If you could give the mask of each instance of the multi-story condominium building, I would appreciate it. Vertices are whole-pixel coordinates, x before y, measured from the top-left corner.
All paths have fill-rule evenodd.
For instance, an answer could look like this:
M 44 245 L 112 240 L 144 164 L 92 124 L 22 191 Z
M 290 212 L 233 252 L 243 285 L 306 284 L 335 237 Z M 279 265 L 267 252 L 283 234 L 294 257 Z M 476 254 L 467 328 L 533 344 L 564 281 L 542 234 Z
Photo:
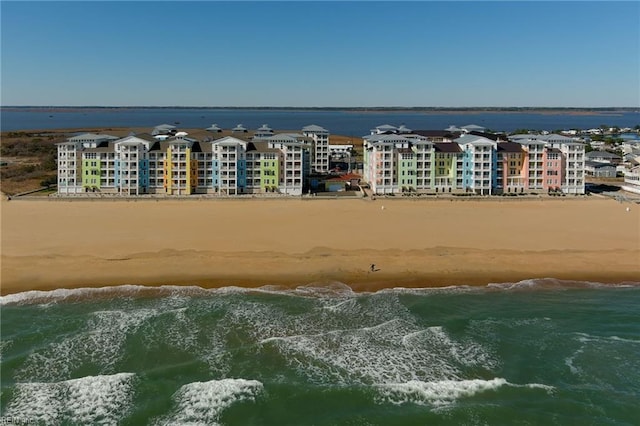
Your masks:
M 329 139 L 330 135 L 328 130 L 316 125 L 304 126 L 302 130 L 303 135 L 312 139 L 311 164 L 311 172 L 324 173 L 329 171 Z
M 247 171 L 246 162 L 247 142 L 237 138 L 229 136 L 210 142 L 210 147 L 212 154 L 212 187 L 214 192 L 226 195 L 235 195 L 245 193 L 247 185 Z
M 561 173 L 560 189 L 566 194 L 585 194 L 585 144 L 579 140 L 556 134 L 537 135 L 531 134 L 514 135 L 509 138 L 523 145 L 529 154 L 529 188 L 536 190 L 543 190 L 551 186 L 548 182 L 553 180 L 553 174 L 548 173 L 557 171 Z M 548 156 L 555 156 L 559 151 L 561 163 L 559 169 Z M 549 149 L 556 149 L 556 152 Z
M 184 132 L 178 132 L 176 136 L 167 140 L 159 146 L 164 153 L 163 164 L 163 189 L 166 194 L 175 195 L 189 195 L 196 192 L 198 181 L 198 166 L 197 155 L 193 155 L 194 151 L 196 152 L 201 151 L 199 142 L 194 139 L 188 138 Z M 156 188 L 158 183 L 156 179 Z
M 463 184 L 465 191 L 474 192 L 483 195 L 491 195 L 494 189 L 497 185 L 497 158 L 496 154 L 497 142 L 487 138 L 470 134 L 465 134 L 453 141 L 461 147 L 463 154 Z
M 330 155 L 328 130 L 315 125 L 304 127 L 301 133 L 275 133 L 265 124 L 252 134 L 240 124 L 224 135 L 216 124 L 207 129 L 214 134 L 201 141 L 169 128 L 169 133 L 132 135 L 122 138 L 106 135 L 87 134 L 75 136 L 58 145 L 58 193 L 63 194 L 94 192 L 128 195 L 156 194 L 177 195 L 204 194 L 233 195 L 267 193 L 301 195 L 312 182 L 308 179 L 313 171 L 328 172 Z M 375 194 L 420 193 L 424 194 L 457 193 L 494 194 L 557 191 L 572 194 L 584 194 L 585 155 L 583 142 L 560 135 L 513 135 L 508 142 L 504 136 L 478 132 L 465 126 L 460 132 L 417 130 L 385 125 L 377 127 L 363 138 L 363 181 L 368 183 Z
M 298 134 L 269 134 L 263 129 L 260 137 L 245 138 L 230 136 L 200 144 L 203 152 L 199 156 L 206 161 L 198 166 L 198 192 L 215 193 L 227 195 L 249 194 L 275 192 L 288 195 L 302 195 L 306 177 L 309 172 L 309 157 L 310 145 L 307 138 Z
M 527 174 L 527 188 L 531 191 L 535 192 L 544 190 L 544 165 L 546 147 L 546 143 L 543 141 L 535 139 L 529 139 L 525 140 L 515 140 L 522 145 L 526 153 L 525 166 L 525 170 Z
M 543 189 L 547 191 L 553 190 L 554 191 L 562 190 L 562 178 L 564 175 L 562 156 L 562 152 L 558 148 L 547 147 L 544 151 L 544 163 L 543 172 L 544 176 L 543 181 Z
M 400 134 L 395 126 L 385 125 L 374 128 L 370 135 L 364 136 L 364 171 L 363 180 L 369 183 L 375 194 L 393 194 L 405 192 L 434 193 L 470 192 L 485 195 L 509 193 L 540 193 L 552 190 L 576 194 L 584 194 L 584 145 L 579 141 L 557 135 L 516 135 L 513 142 L 501 135 L 492 135 L 479 132 L 474 126 L 465 126 L 464 131 L 460 128 L 451 128 L 444 131 L 418 131 L 408 134 Z
M 95 146 L 85 148 L 82 152 L 83 183 L 82 188 L 83 192 L 115 192 L 130 195 L 139 195 L 154 192 L 150 186 L 151 174 L 149 157 L 151 148 L 159 143 L 152 137 L 146 134 L 105 141 Z
M 149 148 L 157 141 L 144 139 L 134 136 L 129 136 L 114 142 L 114 167 L 113 171 L 114 183 L 117 192 L 128 195 L 137 195 L 149 193 Z M 83 153 L 83 157 L 98 154 L 89 149 L 87 152 Z M 108 180 L 108 172 L 105 176 Z
M 461 148 L 457 143 L 451 142 L 434 143 L 434 159 L 432 171 L 433 183 L 430 187 L 425 186 L 425 190 L 433 189 L 437 193 L 451 193 L 462 192 L 464 187 L 464 154 Z
M 91 149 L 118 139 L 116 136 L 88 133 L 69 138 L 66 142 L 57 144 L 58 189 L 58 193 L 63 194 L 71 194 L 83 192 L 88 185 L 93 181 L 99 187 L 100 173 L 99 162 L 98 158 L 88 159 L 87 166 L 88 176 L 83 175 L 83 159 L 82 155 L 84 150 Z
M 523 193 L 528 189 L 527 186 L 528 181 L 526 167 L 527 159 L 526 154 L 521 145 L 513 142 L 498 142 L 496 150 L 497 161 L 496 176 L 496 184 L 493 189 L 496 194 Z
M 459 145 L 451 142 L 434 142 L 428 137 L 418 134 L 374 133 L 363 137 L 364 164 L 363 179 L 369 183 L 374 193 L 381 194 L 391 194 L 407 192 L 427 193 L 452 192 L 458 192 L 462 185 L 462 153 Z
M 310 167 L 311 139 L 296 133 L 275 134 L 263 125 L 257 138 L 244 134 L 200 142 L 179 131 L 173 135 L 131 135 L 121 139 L 113 136 L 88 134 L 72 138 L 58 145 L 58 177 L 60 194 L 95 192 L 128 195 L 155 194 L 178 195 L 188 195 L 196 193 L 230 195 L 273 192 L 291 195 L 302 195 Z
M 268 148 L 277 150 L 279 163 L 279 171 L 278 191 L 283 194 L 292 195 L 302 195 L 305 179 L 309 175 L 311 161 L 310 157 L 311 143 L 311 139 L 299 134 L 286 133 L 288 134 L 278 134 L 265 138 Z
M 401 192 L 401 187 L 398 186 L 398 167 L 400 167 L 403 174 L 409 168 L 404 166 L 405 161 L 414 164 L 413 152 L 410 148 L 410 140 L 401 135 L 393 134 L 376 134 L 363 137 L 364 167 L 364 180 L 369 183 L 374 193 L 379 194 L 391 194 Z M 404 179 L 407 181 L 415 182 L 408 176 L 403 176 L 400 182 Z M 399 150 L 402 150 L 402 157 Z

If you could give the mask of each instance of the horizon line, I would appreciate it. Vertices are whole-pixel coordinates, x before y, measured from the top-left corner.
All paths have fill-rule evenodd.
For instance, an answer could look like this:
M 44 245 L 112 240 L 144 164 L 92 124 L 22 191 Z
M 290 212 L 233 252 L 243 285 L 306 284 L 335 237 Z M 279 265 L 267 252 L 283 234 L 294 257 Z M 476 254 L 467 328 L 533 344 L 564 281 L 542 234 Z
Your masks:
M 513 110 L 520 109 L 577 109 L 582 110 L 605 109 L 619 109 L 640 110 L 640 106 L 590 106 L 586 107 L 572 106 L 538 106 L 534 105 L 530 106 L 205 106 L 183 105 L 0 105 L 0 108 L 161 108 L 206 109 L 397 109 L 401 110 L 420 109 L 451 110 L 486 109 L 509 109 Z

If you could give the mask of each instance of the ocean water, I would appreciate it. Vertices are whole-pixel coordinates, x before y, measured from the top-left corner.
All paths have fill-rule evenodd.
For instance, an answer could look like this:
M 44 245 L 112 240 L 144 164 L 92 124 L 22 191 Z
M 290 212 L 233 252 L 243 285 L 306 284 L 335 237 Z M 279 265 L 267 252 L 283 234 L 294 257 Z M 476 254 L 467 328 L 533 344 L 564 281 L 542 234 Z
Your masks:
M 342 283 L 285 290 L 274 286 L 256 289 L 226 288 L 120 286 L 112 288 L 28 292 L 1 297 L 1 420 L 51 425 L 446 425 L 637 425 L 640 421 L 640 282 L 612 285 L 544 279 L 476 288 L 394 289 L 358 294 Z
M 316 124 L 326 128 L 333 134 L 361 137 L 370 133 L 370 129 L 383 124 L 399 125 L 404 124 L 411 129 L 444 129 L 452 125 L 476 124 L 491 130 L 509 132 L 523 128 L 549 131 L 574 128 L 583 129 L 596 128 L 603 124 L 625 128 L 640 124 L 640 111 L 608 112 L 575 115 L 571 114 L 497 112 L 453 113 L 430 113 L 407 111 L 381 111 L 371 112 L 328 110 L 278 110 L 187 108 L 74 108 L 59 110 L 12 108 L 2 108 L 0 115 L 0 128 L 4 131 L 77 128 L 146 127 L 150 129 L 159 124 L 175 124 L 180 128 L 205 128 L 215 123 L 226 130 L 241 124 L 253 131 L 265 123 L 275 130 L 298 130 L 307 125 Z

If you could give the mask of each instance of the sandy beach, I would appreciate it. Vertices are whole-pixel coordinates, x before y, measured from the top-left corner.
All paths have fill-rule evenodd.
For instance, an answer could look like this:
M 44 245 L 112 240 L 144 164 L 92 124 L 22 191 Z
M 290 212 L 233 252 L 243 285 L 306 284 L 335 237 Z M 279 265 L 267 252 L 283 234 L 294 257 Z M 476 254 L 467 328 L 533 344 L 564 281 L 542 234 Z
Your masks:
M 357 290 L 374 290 L 385 287 L 420 287 L 514 282 L 531 278 L 552 278 L 613 283 L 640 280 L 640 205 L 595 198 L 577 198 L 518 200 L 329 199 L 169 200 L 3 200 L 1 206 L 2 234 L 1 295 L 35 289 L 74 288 L 129 284 L 154 285 L 242 286 L 327 284 L 338 280 Z M 370 272 L 370 264 L 375 264 L 376 272 Z

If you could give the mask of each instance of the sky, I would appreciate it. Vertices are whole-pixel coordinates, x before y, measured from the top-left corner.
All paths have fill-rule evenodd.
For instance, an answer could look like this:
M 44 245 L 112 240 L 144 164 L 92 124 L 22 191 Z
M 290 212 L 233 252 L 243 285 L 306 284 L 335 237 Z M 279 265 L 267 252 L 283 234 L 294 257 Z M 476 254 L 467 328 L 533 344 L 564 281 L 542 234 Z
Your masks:
M 37 2 L 0 1 L 0 100 L 2 106 L 34 105 L 83 106 L 138 106 L 411 107 L 538 107 L 640 107 L 640 2 L 522 1 L 416 1 L 404 2 L 338 1 L 234 2 L 212 1 L 106 1 Z

